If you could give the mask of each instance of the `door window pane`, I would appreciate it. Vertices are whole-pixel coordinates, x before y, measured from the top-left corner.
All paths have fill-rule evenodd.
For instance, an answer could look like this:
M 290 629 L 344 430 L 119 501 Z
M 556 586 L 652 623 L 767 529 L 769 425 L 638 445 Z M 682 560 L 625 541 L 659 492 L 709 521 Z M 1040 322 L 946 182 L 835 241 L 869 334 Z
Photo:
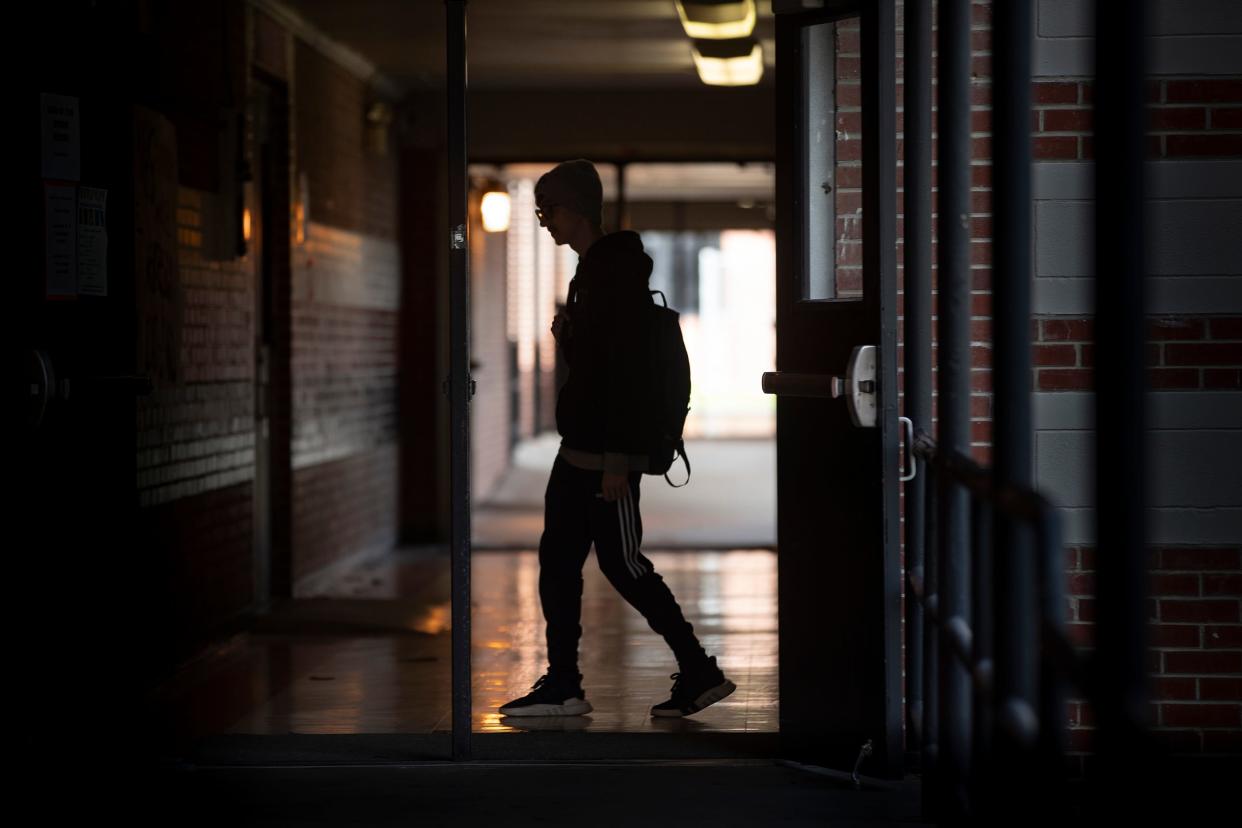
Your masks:
M 804 242 L 801 295 L 806 300 L 860 299 L 863 294 L 862 267 L 862 168 L 861 101 L 858 18 L 851 18 L 804 27 L 802 32 L 803 70 L 803 234 Z

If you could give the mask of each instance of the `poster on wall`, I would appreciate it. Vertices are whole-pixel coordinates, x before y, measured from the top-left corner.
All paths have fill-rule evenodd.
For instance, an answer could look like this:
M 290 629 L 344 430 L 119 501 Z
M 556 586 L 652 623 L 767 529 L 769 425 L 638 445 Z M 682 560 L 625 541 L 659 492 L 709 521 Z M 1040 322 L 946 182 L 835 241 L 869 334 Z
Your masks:
M 108 288 L 106 210 L 107 190 L 83 186 L 78 188 L 77 205 L 77 288 L 79 295 L 106 296 Z
M 44 182 L 45 270 L 46 296 L 50 298 L 71 298 L 77 296 L 76 243 L 76 187 L 72 184 L 63 184 Z
M 47 93 L 40 95 L 41 110 L 42 160 L 42 178 L 76 182 L 80 176 L 80 140 L 79 103 L 78 98 Z
M 184 303 L 179 267 L 176 214 L 178 186 L 178 166 L 175 128 L 168 119 L 149 109 L 134 107 L 134 184 L 135 299 L 138 325 L 137 350 L 138 372 L 147 374 L 157 386 L 180 381 L 181 373 L 181 333 L 183 325 Z

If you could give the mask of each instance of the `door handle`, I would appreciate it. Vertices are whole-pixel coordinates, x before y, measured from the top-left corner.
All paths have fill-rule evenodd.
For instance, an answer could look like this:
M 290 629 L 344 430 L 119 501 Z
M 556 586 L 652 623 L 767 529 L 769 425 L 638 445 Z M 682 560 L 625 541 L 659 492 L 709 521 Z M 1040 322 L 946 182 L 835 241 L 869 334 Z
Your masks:
M 842 379 L 830 375 L 786 372 L 765 372 L 762 376 L 762 389 L 764 393 L 782 396 L 823 398 L 828 397 L 835 398 L 839 396 L 839 385 Z
M 844 378 L 834 375 L 784 372 L 765 372 L 762 376 L 762 388 L 764 393 L 795 397 L 835 398 L 844 397 L 853 423 L 856 427 L 871 428 L 877 424 L 876 369 L 876 350 L 874 345 L 864 345 L 853 348 Z
M 41 349 L 29 349 L 27 353 L 26 396 L 26 422 L 30 429 L 37 430 L 45 420 L 49 407 L 81 400 L 107 396 L 146 396 L 153 392 L 153 383 L 149 375 L 131 374 L 105 375 L 88 375 L 77 377 L 57 377 L 50 353 Z
M 905 431 L 904 473 L 899 478 L 901 482 L 909 482 L 917 476 L 917 463 L 914 454 L 914 431 L 912 419 L 902 416 L 899 420 Z

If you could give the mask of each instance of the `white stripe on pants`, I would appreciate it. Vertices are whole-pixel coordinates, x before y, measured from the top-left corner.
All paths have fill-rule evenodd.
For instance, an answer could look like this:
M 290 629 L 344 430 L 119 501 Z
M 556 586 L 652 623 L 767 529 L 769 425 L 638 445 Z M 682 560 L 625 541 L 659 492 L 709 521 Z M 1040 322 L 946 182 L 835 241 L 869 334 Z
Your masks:
M 617 501 L 618 505 L 618 515 L 622 556 L 627 568 L 636 579 L 643 574 L 643 566 L 638 557 L 638 535 L 631 496 L 627 490 L 626 495 Z

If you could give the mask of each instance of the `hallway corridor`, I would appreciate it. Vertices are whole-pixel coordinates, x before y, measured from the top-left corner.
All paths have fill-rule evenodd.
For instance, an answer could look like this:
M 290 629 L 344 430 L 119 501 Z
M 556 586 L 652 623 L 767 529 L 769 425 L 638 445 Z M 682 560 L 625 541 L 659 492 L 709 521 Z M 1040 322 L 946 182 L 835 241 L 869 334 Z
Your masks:
M 673 489 L 661 477 L 645 476 L 641 489 L 645 548 L 716 549 L 776 546 L 776 460 L 774 439 L 697 439 L 686 441 L 692 470 L 691 485 Z M 543 496 L 561 438 L 554 433 L 521 442 L 514 450 L 511 466 L 492 492 L 472 507 L 472 535 L 474 548 L 537 548 L 543 525 Z M 681 459 L 676 461 L 668 475 L 678 485 L 687 478 Z

